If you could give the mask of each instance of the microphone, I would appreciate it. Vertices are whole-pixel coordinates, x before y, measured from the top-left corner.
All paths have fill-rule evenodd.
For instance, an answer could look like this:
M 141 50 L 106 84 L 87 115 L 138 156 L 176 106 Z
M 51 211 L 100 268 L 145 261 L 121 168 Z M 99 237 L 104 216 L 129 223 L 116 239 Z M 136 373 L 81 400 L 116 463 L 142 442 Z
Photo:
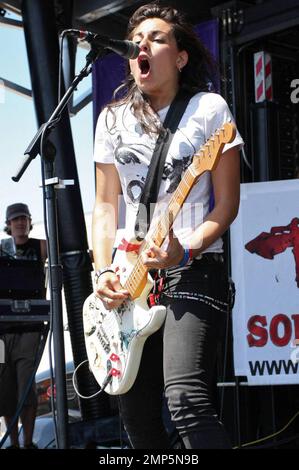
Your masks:
M 140 50 L 139 46 L 135 43 L 131 41 L 127 40 L 121 40 L 111 39 L 105 36 L 97 34 L 82 30 L 69 29 L 62 32 L 61 36 L 68 35 L 76 37 L 80 40 L 84 40 L 88 42 L 92 45 L 99 46 L 109 49 L 123 57 L 130 59 L 135 59 L 138 57 Z

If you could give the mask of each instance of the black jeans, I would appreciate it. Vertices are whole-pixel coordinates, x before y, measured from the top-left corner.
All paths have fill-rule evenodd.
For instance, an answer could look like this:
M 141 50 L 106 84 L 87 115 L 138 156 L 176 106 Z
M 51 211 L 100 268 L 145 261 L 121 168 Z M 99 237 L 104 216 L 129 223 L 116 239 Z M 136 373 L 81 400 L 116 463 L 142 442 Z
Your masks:
M 212 388 L 218 344 L 226 324 L 228 285 L 224 264 L 210 258 L 199 260 L 194 260 L 191 265 L 181 268 L 172 268 L 166 272 L 165 285 L 161 301 L 168 309 L 164 327 L 146 340 L 137 379 L 131 389 L 125 394 L 120 396 L 120 408 L 125 427 L 134 448 L 154 449 L 171 448 L 170 440 L 165 428 L 162 415 L 163 391 L 165 393 L 172 420 L 187 449 L 214 448 L 231 448 L 229 439 L 222 425 L 219 421 L 212 403 Z

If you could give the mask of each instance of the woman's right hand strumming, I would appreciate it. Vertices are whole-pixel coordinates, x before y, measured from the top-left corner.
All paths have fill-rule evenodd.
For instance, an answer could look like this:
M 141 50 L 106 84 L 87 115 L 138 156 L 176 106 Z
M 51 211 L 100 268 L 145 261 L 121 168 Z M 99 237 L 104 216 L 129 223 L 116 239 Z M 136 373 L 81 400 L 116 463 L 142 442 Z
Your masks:
M 108 271 L 102 274 L 98 277 L 95 288 L 95 293 L 102 301 L 106 309 L 111 310 L 116 308 L 120 306 L 129 296 L 129 292 L 121 286 L 119 279 L 116 273 Z

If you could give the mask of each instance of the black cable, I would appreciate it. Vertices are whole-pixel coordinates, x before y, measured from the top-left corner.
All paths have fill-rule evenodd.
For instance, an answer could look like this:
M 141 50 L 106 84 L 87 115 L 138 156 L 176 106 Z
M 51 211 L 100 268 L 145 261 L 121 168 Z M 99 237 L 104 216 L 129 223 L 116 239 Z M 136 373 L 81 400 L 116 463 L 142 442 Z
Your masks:
M 42 132 L 41 136 L 40 145 L 40 153 L 42 160 L 41 168 L 42 180 L 43 206 L 44 222 L 46 241 L 47 246 L 48 266 L 49 281 L 50 293 L 52 288 L 53 280 L 52 267 L 51 252 L 50 248 L 48 227 L 47 212 L 46 202 L 47 198 L 46 194 L 45 181 L 46 177 L 45 172 L 45 164 L 44 160 L 46 140 L 46 134 L 49 127 L 60 120 L 60 116 L 52 121 L 48 121 L 45 125 Z M 51 386 L 51 408 L 53 417 L 55 437 L 57 446 L 58 446 L 58 437 L 56 417 L 55 411 L 54 392 L 54 374 L 52 352 L 51 348 L 52 344 L 53 332 L 53 319 L 52 302 L 50 302 L 50 321 L 49 344 L 48 350 L 49 352 L 50 372 Z
M 229 283 L 228 302 L 226 316 L 225 336 L 224 341 L 224 356 L 222 366 L 223 367 L 222 374 L 222 389 L 220 395 L 220 408 L 219 415 L 220 421 L 222 421 L 224 408 L 224 397 L 225 389 L 224 385 L 226 377 L 227 360 L 228 350 L 229 328 L 229 324 L 231 309 L 231 300 L 230 295 L 231 283 L 234 282 L 230 279 L 229 278 Z
M 56 441 L 56 445 L 58 442 L 58 437 L 56 417 L 55 409 L 54 392 L 54 374 L 52 352 L 53 325 L 53 317 L 52 304 L 50 301 L 50 313 L 49 334 L 49 338 L 48 349 L 50 370 L 51 390 L 51 408 L 54 426 L 54 432 Z M 41 169 L 42 179 L 43 206 L 44 222 L 46 241 L 47 246 L 48 266 L 49 284 L 50 289 L 50 293 L 53 280 L 52 279 L 52 269 L 51 252 L 49 248 L 49 236 L 47 218 L 46 198 L 45 179 L 45 175 L 44 162 L 42 161 Z M 41 137 L 41 151 L 43 151 L 44 142 L 45 134 L 45 129 L 44 127 Z
M 66 32 L 64 30 L 63 33 L 61 35 L 61 39 L 59 53 L 59 63 L 58 82 L 58 103 L 60 102 L 62 94 L 62 76 L 63 58 L 63 46 L 64 40 L 66 36 Z
M 95 393 L 91 395 L 87 396 L 82 395 L 79 391 L 77 386 L 76 375 L 77 372 L 80 367 L 84 364 L 89 362 L 87 358 L 81 362 L 74 370 L 72 377 L 72 382 L 75 392 L 80 398 L 85 399 L 87 400 L 99 395 L 103 392 L 110 383 L 112 381 L 113 377 L 110 372 L 110 370 L 103 381 L 101 389 L 99 390 Z
M 122 420 L 121 411 L 120 398 L 118 394 L 117 399 L 118 408 L 119 424 L 119 436 L 120 448 L 123 449 L 123 445 L 122 430 Z
M 257 445 L 247 446 L 245 449 L 245 447 L 241 445 L 241 446 L 237 448 L 238 450 L 253 449 L 259 449 L 275 447 L 291 442 L 294 440 L 299 439 L 299 435 L 298 433 L 290 437 L 282 439 L 278 441 L 272 442 L 267 444 Z
M 42 176 L 43 209 L 46 241 L 47 245 L 48 265 L 49 281 L 50 293 L 53 282 L 51 252 L 49 244 L 49 236 L 47 215 L 45 179 L 46 179 L 44 163 L 44 159 L 46 142 L 46 136 L 48 128 L 60 121 L 61 117 L 60 114 L 57 118 L 47 122 L 44 127 L 41 135 L 40 144 L 40 153 L 42 160 L 41 170 Z M 51 307 L 50 312 L 50 322 L 49 337 L 48 350 L 50 371 L 51 391 L 51 395 L 50 399 L 51 405 L 51 410 L 53 419 L 55 440 L 57 448 L 59 447 L 58 438 L 58 433 L 56 416 L 55 395 L 54 372 L 52 350 L 53 326 L 53 318 L 52 303 L 50 303 Z M 58 104 L 61 98 L 62 78 L 62 55 L 64 35 L 63 34 L 59 51 L 59 63 L 58 86 Z

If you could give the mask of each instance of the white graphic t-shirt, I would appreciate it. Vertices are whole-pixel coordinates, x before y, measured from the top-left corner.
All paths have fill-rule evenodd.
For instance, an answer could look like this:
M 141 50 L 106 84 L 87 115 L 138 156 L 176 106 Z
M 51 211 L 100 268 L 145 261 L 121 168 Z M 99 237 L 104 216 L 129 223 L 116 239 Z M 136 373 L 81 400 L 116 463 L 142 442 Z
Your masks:
M 119 174 L 124 199 L 126 206 L 126 234 L 134 234 L 134 230 L 139 200 L 143 188 L 151 158 L 155 147 L 157 136 L 146 134 L 128 106 L 123 105 L 115 108 L 116 121 L 113 126 L 113 115 L 104 108 L 98 119 L 95 137 L 94 158 L 96 162 L 115 164 Z M 192 157 L 217 129 L 221 128 L 226 122 L 234 121 L 226 101 L 218 94 L 201 92 L 192 97 L 181 120 L 171 143 L 166 159 L 157 203 L 151 224 L 153 228 L 157 216 L 166 210 L 170 199 L 181 180 L 182 175 L 192 161 Z M 180 213 L 174 223 L 174 233 L 179 239 L 181 243 L 187 243 L 192 233 L 203 221 L 211 209 L 211 203 L 212 189 L 210 172 L 204 172 L 195 184 L 189 194 Z M 244 143 L 238 131 L 236 137 L 232 143 L 225 145 L 223 152 L 235 146 L 241 147 Z M 215 252 L 222 252 L 222 240 L 218 239 L 204 251 Z M 162 123 L 165 119 L 169 106 L 157 113 Z

